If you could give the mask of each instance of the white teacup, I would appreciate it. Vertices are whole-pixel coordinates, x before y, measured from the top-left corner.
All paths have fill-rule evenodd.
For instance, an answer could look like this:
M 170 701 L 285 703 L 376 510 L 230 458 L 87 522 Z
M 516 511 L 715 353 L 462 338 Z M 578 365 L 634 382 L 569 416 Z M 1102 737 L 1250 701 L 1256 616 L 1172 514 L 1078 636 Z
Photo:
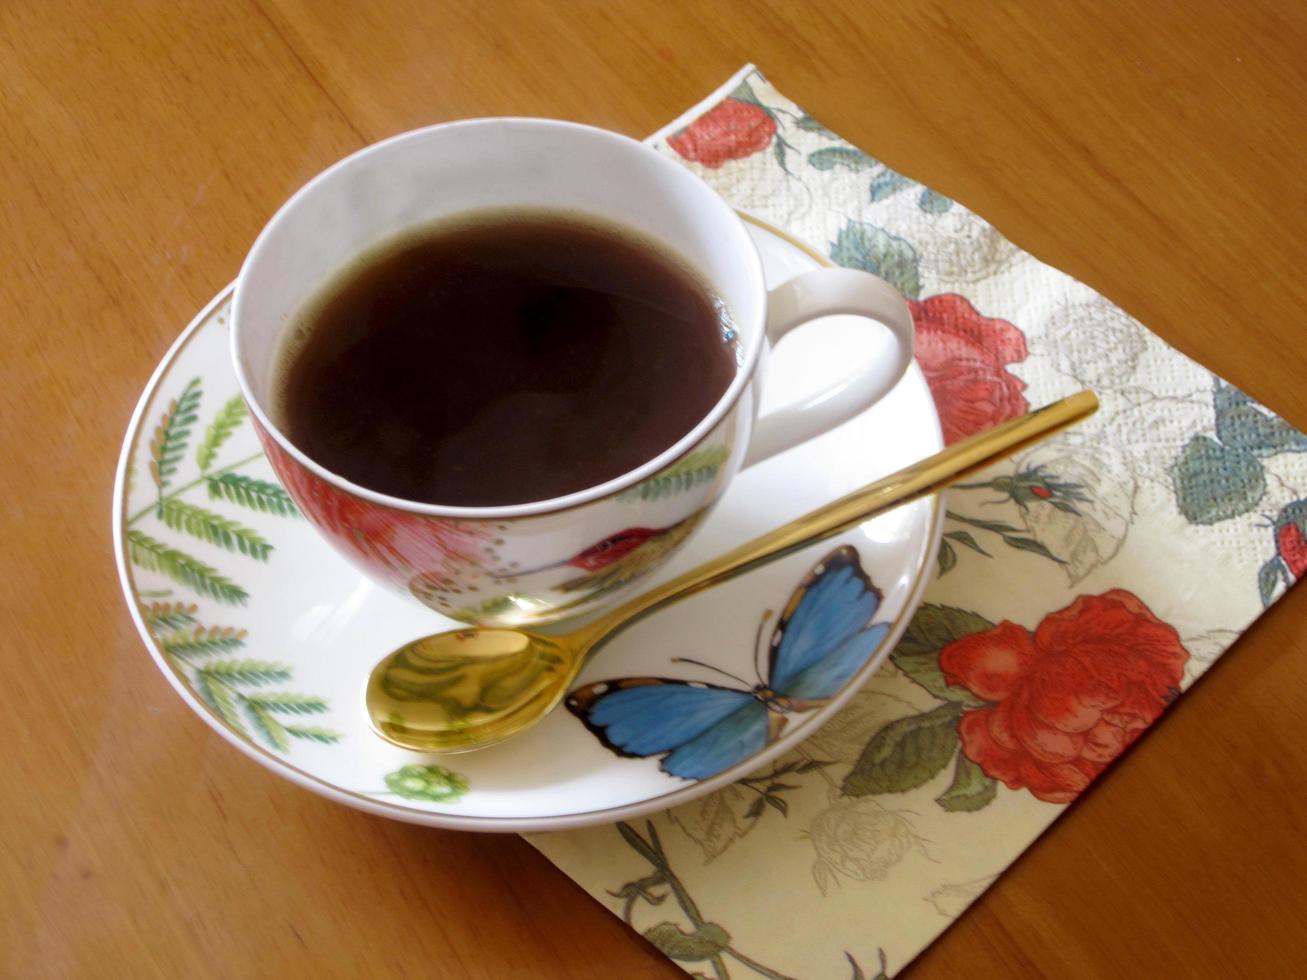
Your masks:
M 311 180 L 278 211 L 256 241 L 237 279 L 232 319 L 233 355 L 238 379 L 270 461 L 300 508 L 334 546 L 371 576 L 456 619 L 487 624 L 541 623 L 591 611 L 623 594 L 674 553 L 702 521 L 737 471 L 815 436 L 869 408 L 899 381 L 913 357 L 913 325 L 906 303 L 892 287 L 869 273 L 843 269 L 812 270 L 768 292 L 758 254 L 740 218 L 718 195 L 685 168 L 635 140 L 602 129 L 550 119 L 491 118 L 448 123 L 403 134 L 358 151 Z M 739 336 L 738 371 L 725 393 L 691 431 L 656 457 L 616 479 L 560 498 L 493 507 L 444 506 L 397 499 L 355 484 L 321 466 L 298 449 L 271 418 L 275 356 L 284 331 L 317 292 L 362 253 L 391 238 L 466 211 L 516 207 L 583 212 L 651 238 L 682 258 L 727 305 Z M 857 367 L 797 404 L 756 417 L 767 348 L 797 326 L 830 314 L 859 314 L 885 327 L 894 338 L 893 357 Z M 458 367 L 432 364 L 432 374 Z

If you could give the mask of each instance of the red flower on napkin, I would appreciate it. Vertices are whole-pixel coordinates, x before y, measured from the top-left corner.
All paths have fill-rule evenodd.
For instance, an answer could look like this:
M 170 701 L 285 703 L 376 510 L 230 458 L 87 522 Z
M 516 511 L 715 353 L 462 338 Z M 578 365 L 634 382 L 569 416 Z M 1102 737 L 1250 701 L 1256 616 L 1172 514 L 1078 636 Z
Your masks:
M 760 105 L 728 97 L 684 129 L 668 139 L 668 145 L 683 157 L 709 168 L 718 168 L 728 161 L 743 158 L 766 149 L 776 132 L 776 122 Z
M 1285 508 L 1277 522 L 1275 529 L 1277 551 L 1294 580 L 1302 579 L 1307 573 L 1307 535 L 1303 532 L 1307 524 L 1307 502 L 1300 501 Z
M 1187 654 L 1175 629 L 1157 619 L 1142 601 L 1128 591 L 1114 590 L 1099 596 L 1080 596 L 1071 605 L 1046 617 L 1033 633 L 1007 620 L 987 631 L 963 637 L 942 649 L 939 662 L 947 681 L 995 704 L 970 710 L 961 717 L 958 728 L 964 753 L 987 773 L 1013 789 L 1027 788 L 1039 799 L 1053 803 L 1069 803 L 1177 697 Z
M 1028 412 L 1029 406 L 1023 394 L 1026 384 L 1007 371 L 1006 365 L 1022 361 L 1029 355 L 1022 331 L 1003 319 L 983 317 L 966 298 L 956 294 L 941 294 L 920 301 L 908 300 L 916 328 L 916 353 L 939 412 L 946 442 L 951 443 Z

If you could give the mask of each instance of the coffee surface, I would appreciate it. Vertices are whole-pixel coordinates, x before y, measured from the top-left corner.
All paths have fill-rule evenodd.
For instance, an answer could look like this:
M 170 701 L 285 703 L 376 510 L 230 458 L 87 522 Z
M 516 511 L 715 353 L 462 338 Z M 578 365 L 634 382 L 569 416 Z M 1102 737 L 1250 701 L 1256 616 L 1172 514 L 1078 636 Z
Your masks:
M 636 468 L 676 442 L 710 411 L 734 377 L 736 352 L 721 303 L 675 259 L 625 231 L 557 213 L 487 213 L 409 236 L 362 257 L 326 287 L 293 325 L 279 356 L 277 419 L 294 443 L 319 464 L 363 487 L 409 500 L 454 506 L 506 505 L 550 499 L 600 484 Z

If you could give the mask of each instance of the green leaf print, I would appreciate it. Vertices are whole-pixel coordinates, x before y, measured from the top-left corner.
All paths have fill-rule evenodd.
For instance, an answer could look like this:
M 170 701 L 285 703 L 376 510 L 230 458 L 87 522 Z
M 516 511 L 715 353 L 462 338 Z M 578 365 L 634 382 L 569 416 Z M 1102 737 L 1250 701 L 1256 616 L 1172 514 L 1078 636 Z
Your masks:
M 285 691 L 279 692 L 259 693 L 245 695 L 247 702 L 254 704 L 265 710 L 288 714 L 308 714 L 325 712 L 328 708 L 328 702 L 323 698 Z
M 197 624 L 195 616 L 198 608 L 194 603 L 170 602 L 156 602 L 142 606 L 142 615 L 147 625 L 153 631 L 159 628 L 168 629 L 179 629 Z
M 838 234 L 830 249 L 830 256 L 838 265 L 870 272 L 886 280 L 907 298 L 916 299 L 920 294 L 920 288 L 917 253 L 908 242 L 874 225 L 851 218 Z
M 247 634 L 246 630 L 238 630 L 233 627 L 205 627 L 197 625 L 190 629 L 181 629 L 157 637 L 160 648 L 167 654 L 178 657 L 205 656 L 237 649 L 244 645 Z
M 891 656 L 892 662 L 912 680 L 938 699 L 954 702 L 967 707 L 978 707 L 986 703 L 978 699 L 963 687 L 948 684 L 939 666 L 939 653 L 946 646 L 963 637 L 992 629 L 994 624 L 978 614 L 957 608 L 934 604 L 923 604 L 918 610 Z
M 218 679 L 225 683 L 256 685 L 289 680 L 291 676 L 291 669 L 285 664 L 250 659 L 234 660 L 210 661 L 196 671 L 198 676 Z
M 218 412 L 207 428 L 203 439 L 197 448 L 196 459 L 202 473 L 207 471 L 212 464 L 220 447 L 239 427 L 246 416 L 246 408 L 242 395 L 238 394 L 228 400 Z
M 295 517 L 299 513 L 282 487 L 235 472 L 242 467 L 266 460 L 257 452 L 211 471 L 220 449 L 242 425 L 247 413 L 239 393 L 228 398 L 209 423 L 194 455 L 201 475 L 164 493 L 185 452 L 197 417 L 201 394 L 201 380 L 195 377 L 163 411 L 147 451 L 159 497 L 127 518 L 126 549 L 131 564 L 163 575 L 205 597 L 233 605 L 246 604 L 249 592 L 200 559 L 132 525 L 153 519 L 161 526 L 156 532 L 186 535 L 229 552 L 267 563 L 274 545 L 261 533 L 213 510 L 182 498 L 206 485 L 211 500 L 223 500 L 264 513 Z M 155 601 L 141 604 L 141 613 L 158 649 L 168 657 L 173 668 L 231 729 L 247 739 L 260 741 L 281 753 L 289 750 L 292 739 L 330 745 L 341 738 L 340 734 L 324 727 L 284 723 L 279 716 L 318 715 L 329 710 L 326 699 L 296 692 L 257 690 L 292 678 L 289 665 L 258 659 L 214 659 L 217 655 L 234 653 L 247 645 L 247 631 L 234 626 L 206 626 L 199 623 L 197 603 Z M 150 593 L 138 590 L 138 597 L 171 595 L 172 590 Z
M 127 532 L 129 558 L 134 565 L 163 574 L 179 584 L 184 585 L 203 595 L 231 604 L 244 604 L 248 598 L 248 592 L 219 573 L 216 569 L 181 551 L 173 548 L 138 530 L 132 529 Z
M 668 957 L 677 961 L 688 962 L 707 960 L 718 955 L 730 945 L 730 937 L 724 928 L 714 922 L 705 922 L 692 933 L 687 933 L 672 922 L 664 921 L 644 931 L 643 936 Z
M 198 418 L 198 408 L 202 393 L 199 380 L 197 376 L 187 384 L 178 398 L 169 403 L 162 415 L 149 444 L 151 475 L 160 492 L 167 487 L 185 453 L 192 427 Z
M 279 484 L 235 473 L 225 473 L 219 476 L 206 478 L 210 499 L 224 499 L 250 509 L 281 516 L 298 516 L 299 512 L 289 495 Z
M 983 808 L 995 799 L 997 790 L 996 781 L 984 773 L 982 769 L 962 752 L 958 752 L 953 781 L 946 791 L 936 798 L 938 805 L 946 811 L 955 812 L 970 812 Z
M 405 799 L 432 802 L 453 802 L 466 793 L 470 786 L 467 778 L 461 774 L 437 765 L 423 765 L 411 764 L 385 775 L 384 782 L 391 792 Z
M 618 495 L 618 500 L 624 502 L 655 500 L 685 492 L 713 479 L 730 456 L 730 449 L 722 444 L 698 450 L 687 455 L 653 477 Z
M 233 552 L 238 552 L 265 562 L 273 549 L 272 545 L 257 532 L 219 514 L 177 498 L 163 500 L 158 506 L 158 517 L 171 529 L 181 531 L 201 540 Z
M 939 575 L 942 576 L 954 568 L 957 563 L 957 552 L 947 540 L 941 540 L 937 556 L 937 560 L 939 569 Z
M 947 703 L 931 711 L 899 719 L 886 725 L 873 735 L 844 781 L 842 789 L 845 796 L 855 797 L 887 793 L 902 793 L 922 785 L 943 770 L 958 748 L 957 720 L 964 709 L 957 703 Z

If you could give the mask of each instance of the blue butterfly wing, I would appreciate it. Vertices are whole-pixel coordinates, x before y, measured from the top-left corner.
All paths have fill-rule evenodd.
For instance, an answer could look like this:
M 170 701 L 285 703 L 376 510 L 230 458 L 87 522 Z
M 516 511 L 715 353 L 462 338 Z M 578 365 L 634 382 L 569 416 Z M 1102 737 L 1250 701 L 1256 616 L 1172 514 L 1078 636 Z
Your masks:
M 830 698 L 842 688 L 867 661 L 884 640 L 889 631 L 890 624 L 882 623 L 873 625 L 855 634 L 829 654 L 814 663 L 791 678 L 783 693 L 791 698 L 802 699 L 819 699 Z
M 627 678 L 621 680 L 596 683 L 576 689 L 567 696 L 566 704 L 609 748 L 623 755 L 644 757 L 671 751 L 689 743 L 751 703 L 767 711 L 751 693 L 703 684 L 652 678 Z
M 846 681 L 857 668 L 847 669 L 863 649 L 874 650 L 875 644 L 868 648 L 861 642 L 852 643 L 877 612 L 883 597 L 863 570 L 856 550 L 848 545 L 834 550 L 817 564 L 795 591 L 774 632 L 772 639 L 769 684 L 776 692 L 793 697 L 830 697 L 844 681 L 832 687 L 828 686 L 843 670 Z M 806 690 L 818 690 L 822 693 L 802 693 L 794 687 L 801 677 Z M 825 669 L 813 671 L 819 664 L 828 659 L 832 661 Z
M 662 763 L 662 769 L 672 775 L 688 779 L 705 779 L 717 774 L 761 751 L 766 746 L 769 736 L 768 709 L 764 703 L 751 696 L 748 702 L 698 736 L 671 752 Z

